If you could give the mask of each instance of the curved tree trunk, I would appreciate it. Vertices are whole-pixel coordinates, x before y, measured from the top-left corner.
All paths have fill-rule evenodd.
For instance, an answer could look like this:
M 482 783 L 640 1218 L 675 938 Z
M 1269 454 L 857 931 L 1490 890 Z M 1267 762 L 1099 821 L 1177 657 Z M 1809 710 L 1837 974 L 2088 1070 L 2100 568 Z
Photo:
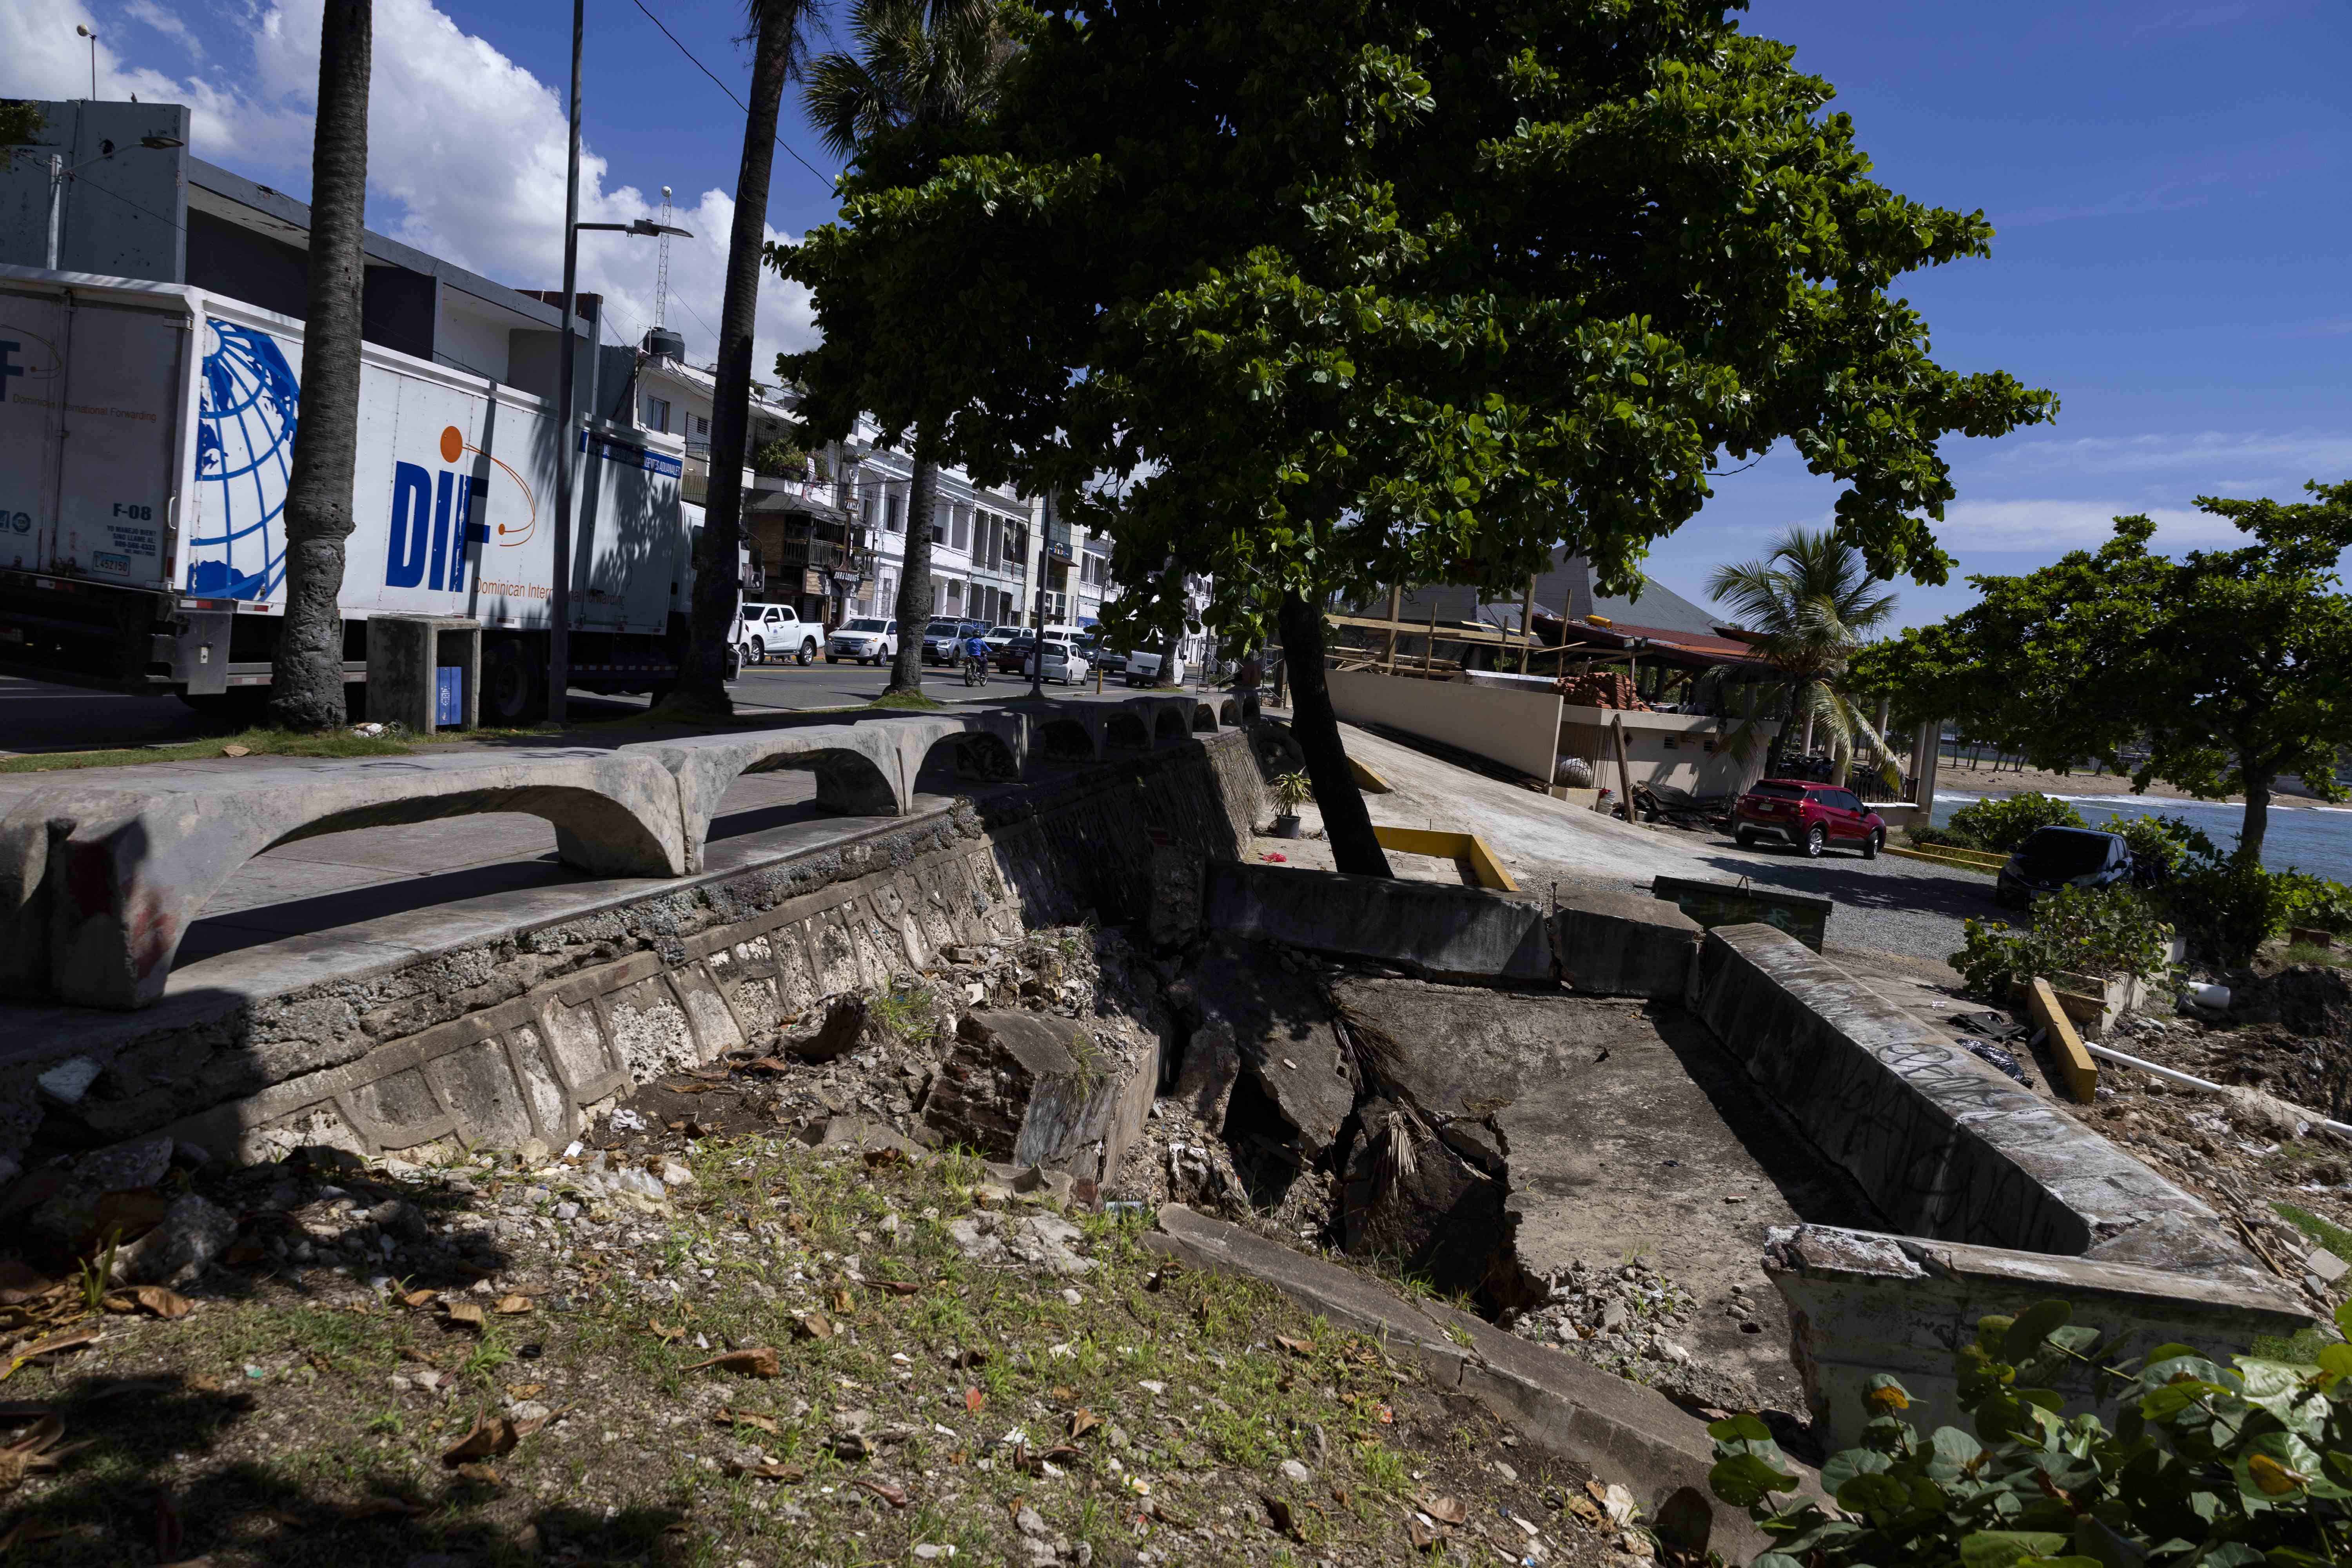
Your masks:
M 1286 592 L 1277 615 L 1291 685 L 1292 729 L 1307 759 L 1308 778 L 1321 814 L 1335 868 L 1342 872 L 1381 877 L 1392 876 L 1347 758 L 1326 681 L 1324 625 L 1320 608 Z
M 2266 773 L 2259 776 L 2244 774 L 2244 805 L 2241 833 L 2233 858 L 2247 866 L 2259 865 L 2262 847 L 2266 836 L 2268 809 L 2273 794 L 2272 787 L 2275 775 Z
M 340 606 L 347 539 L 352 532 L 362 349 L 364 209 L 372 45 L 372 0 L 326 0 L 322 24 L 300 402 L 283 513 L 286 547 L 285 616 L 273 658 L 269 716 L 286 729 L 314 731 L 340 727 L 346 720 L 343 672 L 344 626 Z
M 748 440 L 751 361 L 760 273 L 764 252 L 765 223 L 781 100 L 794 57 L 802 12 L 794 5 L 756 5 L 757 31 L 746 128 L 739 172 L 721 313 L 713 394 L 709 489 L 704 527 L 697 545 L 688 648 L 677 689 L 669 706 L 688 715 L 728 715 L 733 710 L 724 686 L 727 656 L 740 595 L 741 477 Z
M 898 626 L 898 645 L 884 695 L 922 692 L 921 639 L 932 612 L 932 526 L 937 510 L 940 472 L 928 435 L 919 429 L 915 440 L 913 477 L 910 483 L 905 550 L 895 612 Z

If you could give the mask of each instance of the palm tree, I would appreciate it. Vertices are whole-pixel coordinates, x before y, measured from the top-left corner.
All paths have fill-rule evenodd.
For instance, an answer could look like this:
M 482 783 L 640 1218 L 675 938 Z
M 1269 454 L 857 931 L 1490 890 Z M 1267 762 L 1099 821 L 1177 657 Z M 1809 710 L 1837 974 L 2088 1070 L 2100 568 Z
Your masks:
M 805 94 L 807 112 L 828 151 L 845 159 L 877 134 L 906 126 L 950 127 L 992 113 L 1010 43 L 990 0 L 856 0 L 848 21 L 856 50 L 827 53 L 809 68 Z M 901 636 L 885 695 L 921 691 L 921 628 L 930 617 L 932 598 L 931 559 L 940 478 L 936 432 L 919 426 L 915 431 L 905 548 L 896 608 Z
M 283 511 L 285 536 L 285 613 L 273 658 L 268 713 L 275 724 L 312 731 L 341 727 L 346 718 L 343 675 L 344 626 L 339 601 L 352 518 L 362 353 L 364 210 L 372 47 L 372 0 L 325 0 L 316 118 L 301 394 Z
M 731 713 L 731 702 L 724 689 L 725 670 L 741 586 L 738 560 L 741 543 L 741 473 L 747 451 L 751 363 L 760 271 L 765 247 L 765 221 L 782 98 L 790 79 L 805 73 L 809 34 L 815 21 L 817 0 L 748 0 L 754 58 L 723 295 L 715 373 L 705 522 L 696 551 L 689 643 L 678 686 L 667 706 L 691 715 Z
M 1880 731 L 1840 687 L 1849 665 L 1873 631 L 1891 619 L 1898 602 L 1867 571 L 1857 551 L 1827 530 L 1790 529 L 1765 559 L 1720 566 L 1708 578 L 1707 592 L 1756 636 L 1757 655 L 1776 671 L 1788 699 L 1788 718 L 1774 740 L 1772 755 L 1780 754 L 1790 729 L 1801 719 L 1803 754 L 1810 755 L 1818 728 L 1827 730 L 1835 761 L 1834 782 L 1845 784 L 1857 742 L 1876 748 L 1889 776 L 1895 773 Z M 1736 756 L 1752 750 L 1756 721 L 1752 713 L 1729 742 Z

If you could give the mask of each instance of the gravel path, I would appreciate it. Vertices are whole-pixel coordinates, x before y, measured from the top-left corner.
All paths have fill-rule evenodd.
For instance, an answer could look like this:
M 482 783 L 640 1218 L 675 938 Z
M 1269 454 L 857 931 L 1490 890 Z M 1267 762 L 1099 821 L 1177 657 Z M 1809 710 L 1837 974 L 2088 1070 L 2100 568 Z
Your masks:
M 1386 825 L 1465 828 L 1485 837 L 1523 888 L 1598 886 L 1646 890 L 1658 874 L 1734 882 L 1740 879 L 1831 899 L 1839 906 L 1828 927 L 1829 945 L 1942 963 L 1960 949 L 1967 918 L 2000 917 L 1988 876 L 1895 857 L 1866 860 L 1853 853 L 1833 853 L 1815 862 L 1790 849 L 1742 848 L 1727 835 L 1633 826 L 1455 764 L 1366 731 L 1346 727 L 1348 752 L 1387 779 L 1392 791 L 1366 797 L 1374 822 Z

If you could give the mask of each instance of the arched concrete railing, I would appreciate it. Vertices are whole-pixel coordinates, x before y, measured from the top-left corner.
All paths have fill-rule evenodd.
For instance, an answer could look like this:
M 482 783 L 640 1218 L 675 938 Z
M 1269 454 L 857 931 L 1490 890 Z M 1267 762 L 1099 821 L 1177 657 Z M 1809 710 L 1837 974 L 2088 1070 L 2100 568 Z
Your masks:
M 1103 750 L 1100 720 L 1093 715 L 1082 716 L 1066 709 L 1050 715 L 1033 717 L 1039 754 L 1056 761 L 1098 761 Z
M 845 815 L 883 816 L 904 816 L 912 806 L 915 782 L 930 750 L 940 744 L 985 737 L 1010 756 L 1015 776 L 1026 752 L 1026 725 L 1022 715 L 998 710 L 938 715 L 894 715 L 839 723 L 708 735 L 624 747 L 623 752 L 651 756 L 675 778 L 689 869 L 699 870 L 711 821 L 735 781 L 746 773 L 804 768 L 816 773 L 818 808 Z
M 19 994 L 47 991 L 68 1002 L 113 1008 L 144 1007 L 160 997 L 182 938 L 206 902 L 250 858 L 284 843 L 356 828 L 411 824 L 471 814 L 517 811 L 553 824 L 562 862 L 595 875 L 656 878 L 682 875 L 688 860 L 676 784 L 656 761 L 642 755 L 569 748 L 403 759 L 324 760 L 214 773 L 140 769 L 137 788 L 62 788 L 22 802 L 0 824 L 0 987 Z
M 1238 728 L 1242 722 L 1240 707 L 1236 700 L 1227 699 L 1219 703 L 1217 713 L 1220 723 L 1228 728 Z
M 1213 734 L 1220 729 L 1220 722 L 1217 710 L 1210 701 L 1199 700 L 1194 703 L 1191 730 L 1195 733 Z

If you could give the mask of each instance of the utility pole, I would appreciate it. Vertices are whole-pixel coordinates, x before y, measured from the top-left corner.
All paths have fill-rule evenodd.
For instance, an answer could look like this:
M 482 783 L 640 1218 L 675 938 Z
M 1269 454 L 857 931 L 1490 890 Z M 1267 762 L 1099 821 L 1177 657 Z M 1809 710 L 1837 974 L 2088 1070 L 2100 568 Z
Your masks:
M 557 512 L 554 530 L 549 654 L 548 718 L 558 728 L 566 723 L 569 672 L 569 618 L 573 547 L 573 465 L 575 436 L 573 321 L 576 300 L 582 104 L 582 62 L 585 0 L 573 0 L 562 315 L 559 345 L 559 447 L 557 455 Z
M 1050 489 L 1043 499 L 1037 568 L 1037 589 L 1034 634 L 1033 638 L 1031 698 L 1043 700 L 1043 633 L 1046 624 L 1046 601 L 1054 530 L 1056 520 L 1055 494 Z
M 90 100 L 95 101 L 98 98 L 98 78 L 95 54 L 97 33 L 86 25 L 77 24 L 76 33 L 89 41 L 90 69 Z

